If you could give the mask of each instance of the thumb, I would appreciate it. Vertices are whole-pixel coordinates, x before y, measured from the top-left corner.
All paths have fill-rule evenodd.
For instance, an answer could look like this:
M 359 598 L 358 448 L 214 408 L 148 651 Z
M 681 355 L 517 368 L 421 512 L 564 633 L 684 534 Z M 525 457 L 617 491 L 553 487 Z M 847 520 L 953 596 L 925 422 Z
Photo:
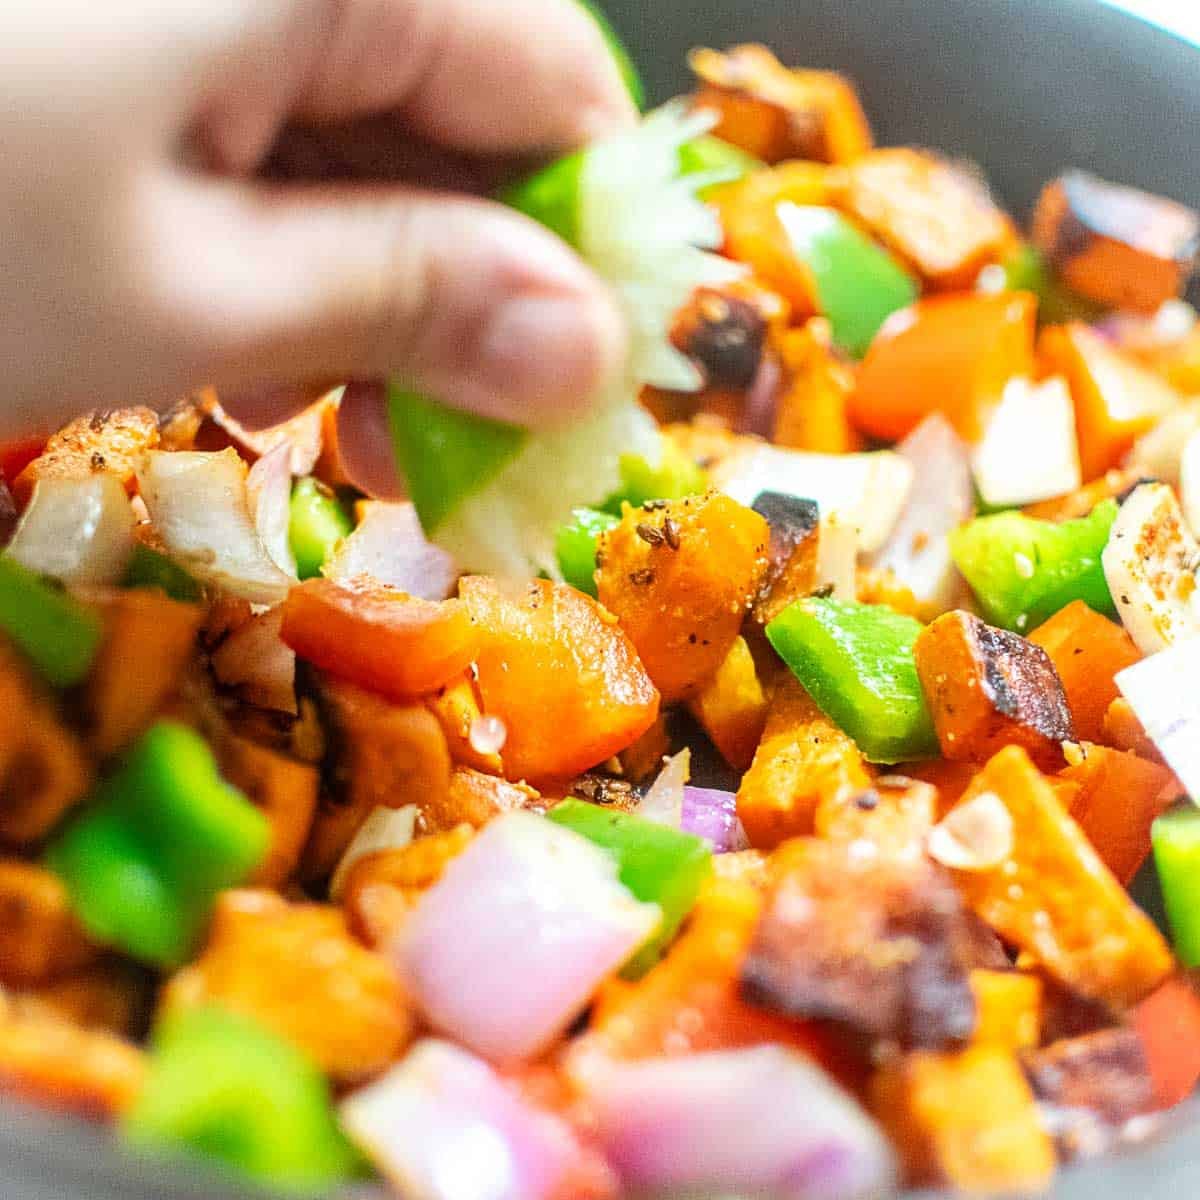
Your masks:
M 587 407 L 624 349 L 624 332 L 611 296 L 568 246 L 529 220 L 496 204 L 468 197 L 405 189 L 274 191 L 253 185 L 191 182 L 173 187 L 165 200 L 164 255 L 169 278 L 164 319 L 177 323 L 172 340 L 197 377 L 236 387 L 256 382 L 394 376 L 432 397 L 488 416 L 533 425 L 565 420 Z M 188 228 L 186 243 L 168 232 Z

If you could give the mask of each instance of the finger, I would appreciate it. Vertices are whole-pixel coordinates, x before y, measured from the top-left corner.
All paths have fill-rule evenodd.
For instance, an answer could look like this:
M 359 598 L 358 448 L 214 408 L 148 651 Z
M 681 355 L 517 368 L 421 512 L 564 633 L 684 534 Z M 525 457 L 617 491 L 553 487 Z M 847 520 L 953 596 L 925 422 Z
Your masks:
M 371 496 L 383 499 L 393 499 L 403 495 L 403 488 L 398 474 L 387 417 L 385 388 L 382 384 L 358 383 L 347 386 L 338 415 L 338 445 L 340 465 L 352 483 Z
M 565 420 L 585 409 L 623 352 L 623 328 L 610 296 L 568 247 L 532 222 L 496 204 L 471 198 L 399 189 L 348 190 L 262 189 L 248 185 L 172 181 L 158 202 L 164 319 L 174 323 L 167 339 L 199 378 L 225 384 L 396 376 L 429 395 L 485 415 L 532 425 Z

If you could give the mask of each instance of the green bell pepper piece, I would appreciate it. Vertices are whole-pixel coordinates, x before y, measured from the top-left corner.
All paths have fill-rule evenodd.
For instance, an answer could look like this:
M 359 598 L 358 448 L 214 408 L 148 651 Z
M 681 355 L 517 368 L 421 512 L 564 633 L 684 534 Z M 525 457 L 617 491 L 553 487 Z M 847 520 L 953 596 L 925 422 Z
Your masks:
M 121 585 L 128 589 L 156 589 L 165 593 L 169 598 L 188 603 L 198 603 L 202 596 L 202 587 L 196 579 L 167 556 L 138 542 L 135 548 Z
M 597 594 L 595 579 L 597 545 L 601 535 L 619 523 L 619 518 L 611 514 L 593 509 L 576 509 L 572 523 L 560 527 L 556 535 L 556 555 L 560 572 L 565 581 L 579 590 L 595 598 Z
M 1200 810 L 1190 803 L 1155 819 L 1152 828 L 1152 844 L 1165 907 L 1173 937 L 1175 952 L 1182 963 L 1190 968 L 1200 965 Z
M 914 303 L 920 291 L 916 282 L 892 257 L 839 212 L 831 208 L 782 204 L 777 211 L 795 254 L 807 267 L 815 282 L 820 310 L 829 319 L 834 342 L 850 356 L 862 358 L 887 316 Z
M 541 224 L 577 249 L 580 239 L 579 216 L 580 207 L 579 200 L 582 173 L 585 162 L 585 151 L 577 151 L 502 188 L 495 194 L 498 200 Z
M 291 494 L 289 525 L 289 543 L 297 564 L 298 577 L 302 580 L 318 576 L 321 568 L 340 540 L 353 532 L 353 522 L 336 496 L 318 480 L 312 477 L 305 477 L 296 481 Z
M 766 626 L 766 634 L 773 647 L 826 715 L 854 740 L 867 760 L 884 764 L 935 756 L 939 746 L 915 666 L 913 646 L 922 629 L 921 623 L 886 606 L 844 602 L 826 597 L 797 600 Z
M 680 172 L 682 176 L 705 175 L 709 181 L 696 193 L 700 199 L 707 199 L 712 190 L 726 183 L 736 182 L 752 172 L 765 167 L 764 163 L 731 143 L 711 135 L 704 135 L 683 144 L 679 150 Z
M 1043 323 L 1058 324 L 1076 320 L 1092 322 L 1104 313 L 1104 308 L 1071 291 L 1058 277 L 1035 246 L 1025 242 L 1000 265 L 1004 273 L 1006 290 L 1031 292 L 1038 298 L 1038 318 Z
M 1081 599 L 1096 611 L 1113 617 L 1116 613 L 1100 560 L 1118 510 L 1116 502 L 1110 499 L 1099 503 L 1087 517 L 1055 524 L 1012 511 L 977 518 L 949 534 L 952 557 L 978 599 L 988 622 L 1022 634 L 1032 630 L 1073 600 Z
M 712 872 L 712 852 L 704 839 L 632 814 L 577 800 L 565 800 L 547 813 L 548 819 L 587 838 L 617 862 L 620 882 L 640 901 L 658 903 L 664 916 L 657 931 L 626 965 L 625 974 L 630 977 L 640 976 L 658 959 L 693 906 L 701 886 Z
M 89 670 L 102 639 L 102 626 L 99 616 L 73 598 L 59 586 L 44 580 L 7 555 L 0 555 L 0 627 L 48 682 L 55 687 L 68 687 L 80 682 Z M 10 720 L 18 720 L 18 714 L 7 714 Z
M 220 777 L 210 748 L 195 731 L 172 721 L 159 721 L 146 732 L 112 774 L 99 784 L 90 802 L 47 849 L 46 864 L 66 882 L 76 914 L 95 939 L 155 965 L 175 966 L 187 960 L 208 918 L 217 892 L 242 883 L 263 858 L 271 836 L 268 819 Z
M 594 0 L 576 0 L 591 15 L 601 31 L 633 101 L 639 109 L 644 108 L 646 101 L 646 91 L 642 80 L 627 48 L 605 13 Z
M 210 1006 L 169 1018 L 155 1033 L 146 1080 L 138 1099 L 121 1124 L 125 1141 L 133 1147 L 156 1153 L 182 1151 L 217 1160 L 277 1188 L 309 1192 L 361 1175 L 363 1163 L 336 1124 L 328 1084 L 322 1073 L 298 1049 L 250 1019 Z
M 644 456 L 628 453 L 621 455 L 619 461 L 621 484 L 618 490 L 605 499 L 601 507 L 603 511 L 620 516 L 624 503 L 639 508 L 652 501 L 677 499 L 705 492 L 709 480 L 703 470 L 668 440 L 663 440 L 661 461 L 658 466 L 652 466 Z

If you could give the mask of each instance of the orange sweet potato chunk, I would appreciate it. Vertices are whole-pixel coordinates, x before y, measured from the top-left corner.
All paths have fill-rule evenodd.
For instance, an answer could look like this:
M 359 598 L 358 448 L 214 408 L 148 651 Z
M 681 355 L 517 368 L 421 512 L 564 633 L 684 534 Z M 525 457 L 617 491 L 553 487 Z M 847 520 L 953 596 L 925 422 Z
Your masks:
M 1173 969 L 1172 955 L 1153 923 L 1134 903 L 1066 811 L 1054 789 L 1019 746 L 1011 746 L 997 753 L 976 777 L 959 802 L 961 806 L 987 792 L 1001 799 L 1013 822 L 1012 852 L 994 868 L 954 871 L 959 888 L 973 910 L 1005 940 L 1039 961 L 1054 977 L 1086 998 L 1099 1000 L 1118 1010 L 1129 1009 L 1153 990 Z
M 841 454 L 863 449 L 863 441 L 847 417 L 847 403 L 855 382 L 853 369 L 833 351 L 830 324 L 823 318 L 812 318 L 802 328 L 782 330 L 773 336 L 772 342 L 783 368 L 786 382 L 778 398 L 772 440 L 775 444 L 797 450 Z
M 541 580 L 518 589 L 506 589 L 494 579 L 471 575 L 460 582 L 460 594 L 481 637 L 476 666 L 483 711 L 502 720 L 507 734 L 501 755 L 508 778 L 536 780 L 571 778 L 628 747 L 654 723 L 659 711 L 659 693 L 636 651 L 636 640 L 595 602 L 572 587 Z
M 739 770 L 746 770 L 752 761 L 766 723 L 768 702 L 758 676 L 753 655 L 745 639 L 739 636 L 716 672 L 689 703 L 690 710 L 729 765 Z
M 814 823 L 816 836 L 838 843 L 871 843 L 882 854 L 916 859 L 924 856 L 925 838 L 937 818 L 937 789 L 931 785 L 902 776 L 880 776 L 864 791 L 855 793 L 848 790 L 826 795 L 817 807 Z
M 101 953 L 75 918 L 66 886 L 56 875 L 33 863 L 12 859 L 0 860 L 0 983 L 9 987 L 36 986 L 92 963 Z
M 499 774 L 503 771 L 500 754 L 494 751 L 477 749 L 472 743 L 472 725 L 483 715 L 474 681 L 469 671 L 445 685 L 426 699 L 426 705 L 442 725 L 451 755 L 455 762 L 491 774 Z
M 977 1024 L 972 1041 L 974 1045 L 988 1045 L 1016 1051 L 1038 1046 L 1041 1035 L 1042 981 L 1038 976 L 1014 970 L 979 969 L 971 971 L 970 984 L 976 1000 Z

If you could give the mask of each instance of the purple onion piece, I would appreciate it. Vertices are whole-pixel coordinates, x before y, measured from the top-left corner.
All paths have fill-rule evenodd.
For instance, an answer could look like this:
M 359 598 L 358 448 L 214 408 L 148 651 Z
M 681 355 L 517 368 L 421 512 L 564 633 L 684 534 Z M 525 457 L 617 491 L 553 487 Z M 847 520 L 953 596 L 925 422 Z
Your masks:
M 706 840 L 716 854 L 746 849 L 745 835 L 737 816 L 735 794 L 730 791 L 689 786 L 684 787 L 683 810 L 681 828 Z

